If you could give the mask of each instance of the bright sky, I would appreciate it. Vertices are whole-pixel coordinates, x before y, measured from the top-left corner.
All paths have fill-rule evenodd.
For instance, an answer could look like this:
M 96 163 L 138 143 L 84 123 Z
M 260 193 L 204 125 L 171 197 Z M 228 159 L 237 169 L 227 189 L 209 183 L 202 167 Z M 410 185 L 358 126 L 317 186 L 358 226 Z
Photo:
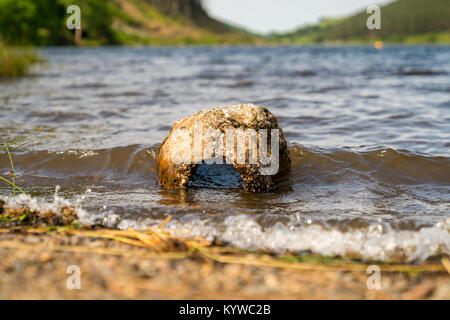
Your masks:
M 382 0 L 203 0 L 204 5 L 210 15 L 221 20 L 243 27 L 249 30 L 262 33 L 266 33 L 274 31 L 290 31 L 300 26 L 317 22 L 322 18 L 336 17 L 343 16 L 362 10 L 366 9 L 368 5 L 375 4 L 384 4 L 390 1 Z

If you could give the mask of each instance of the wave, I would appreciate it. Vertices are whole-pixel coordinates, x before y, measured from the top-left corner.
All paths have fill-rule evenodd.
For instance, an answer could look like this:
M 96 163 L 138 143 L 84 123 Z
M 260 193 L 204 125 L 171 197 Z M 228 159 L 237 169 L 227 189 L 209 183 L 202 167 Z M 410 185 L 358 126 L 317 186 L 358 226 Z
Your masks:
M 295 145 L 291 149 L 291 153 L 293 161 L 292 167 L 297 172 L 301 171 L 306 176 L 311 177 L 326 178 L 331 174 L 335 177 L 339 177 L 346 179 L 350 176 L 364 178 L 375 178 L 395 184 L 418 184 L 425 183 L 450 184 L 450 158 L 442 156 L 427 156 L 405 150 L 397 150 L 382 147 L 367 151 L 357 151 L 345 148 L 335 149 L 307 148 Z
M 425 227 L 415 231 L 398 231 L 390 230 L 388 225 L 375 224 L 364 228 L 349 230 L 344 232 L 335 228 L 328 229 L 318 225 L 311 225 L 305 224 L 294 227 L 293 220 L 286 224 L 279 222 L 269 227 L 262 227 L 253 217 L 246 215 L 227 216 L 221 224 L 209 224 L 205 220 L 191 219 L 184 218 L 182 222 L 175 220 L 165 227 L 175 233 L 184 234 L 178 230 L 190 230 L 185 235 L 202 237 L 212 240 L 220 240 L 238 247 L 253 250 L 266 250 L 281 253 L 285 251 L 300 253 L 306 251 L 331 256 L 359 255 L 367 259 L 377 259 L 382 260 L 399 259 L 409 261 L 425 260 L 432 256 L 443 254 L 450 254 L 450 219 L 441 221 L 430 227 Z M 121 221 L 120 227 L 124 228 L 140 226 L 133 221 Z
M 19 179 L 22 175 L 28 179 L 23 182 L 28 185 L 28 181 L 35 182 L 35 178 L 63 179 L 67 181 L 73 179 L 79 180 L 80 178 L 87 183 L 91 180 L 98 184 L 107 181 L 120 181 L 121 183 L 156 182 L 156 163 L 155 161 L 158 150 L 157 146 L 152 147 L 137 145 L 129 145 L 131 146 L 118 147 L 107 149 L 85 150 L 45 151 L 32 151 L 16 153 L 12 153 L 16 175 Z M 4 157 L 0 160 L 0 173 L 3 174 L 9 173 L 10 167 L 9 160 Z M 50 180 L 46 185 L 54 182 Z
M 288 178 L 293 184 L 300 179 L 304 182 L 322 181 L 329 182 L 353 179 L 364 180 L 376 179 L 393 184 L 416 184 L 431 183 L 443 185 L 450 185 L 450 158 L 442 156 L 428 156 L 404 150 L 396 150 L 389 148 L 378 148 L 360 151 L 346 148 L 325 149 L 291 144 L 290 149 L 292 163 L 291 174 Z M 40 177 L 69 179 L 73 177 L 93 178 L 133 183 L 147 181 L 157 182 L 156 159 L 159 146 L 130 145 L 128 146 L 91 150 L 39 151 L 13 152 L 13 158 L 17 176 L 22 175 Z M 7 157 L 1 157 L 0 162 L 0 173 L 4 175 L 9 174 L 10 166 Z

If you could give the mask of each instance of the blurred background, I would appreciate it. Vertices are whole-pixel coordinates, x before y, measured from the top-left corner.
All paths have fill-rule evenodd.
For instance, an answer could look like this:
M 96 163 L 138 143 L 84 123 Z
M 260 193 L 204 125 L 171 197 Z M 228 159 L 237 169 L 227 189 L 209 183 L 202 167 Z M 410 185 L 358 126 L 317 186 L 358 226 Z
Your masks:
M 80 44 L 166 44 L 293 44 L 340 42 L 367 42 L 376 39 L 390 42 L 423 43 L 450 42 L 450 6 L 448 0 L 404 0 L 375 2 L 370 0 L 356 0 L 334 1 L 322 0 L 311 3 L 302 1 L 238 0 L 115 0 L 111 1 L 93 0 L 0 0 L 0 39 L 4 44 L 15 45 L 66 45 L 74 43 L 74 32 L 66 29 L 67 10 L 68 5 L 76 4 L 81 8 L 82 18 L 82 35 Z M 382 8 L 382 30 L 368 30 L 366 26 L 367 15 L 366 8 L 372 4 L 379 4 Z

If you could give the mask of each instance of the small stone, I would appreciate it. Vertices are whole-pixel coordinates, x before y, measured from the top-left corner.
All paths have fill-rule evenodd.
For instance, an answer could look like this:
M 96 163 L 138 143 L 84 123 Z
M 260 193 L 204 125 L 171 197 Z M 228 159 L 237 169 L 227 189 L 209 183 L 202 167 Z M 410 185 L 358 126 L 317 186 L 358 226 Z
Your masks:
M 51 259 L 52 261 L 52 254 L 47 252 L 45 252 L 41 254 L 39 258 L 40 262 L 45 263 L 50 261 Z
M 265 108 L 251 104 L 243 104 L 227 107 L 219 107 L 209 110 L 201 111 L 175 122 L 166 138 L 160 146 L 157 161 L 160 184 L 167 189 L 174 189 L 187 187 L 198 167 L 214 164 L 216 169 L 219 164 L 233 166 L 242 179 L 242 184 L 247 191 L 256 192 L 266 191 L 274 187 L 274 180 L 289 170 L 291 162 L 287 142 L 275 116 Z M 214 177 L 208 177 L 214 183 Z

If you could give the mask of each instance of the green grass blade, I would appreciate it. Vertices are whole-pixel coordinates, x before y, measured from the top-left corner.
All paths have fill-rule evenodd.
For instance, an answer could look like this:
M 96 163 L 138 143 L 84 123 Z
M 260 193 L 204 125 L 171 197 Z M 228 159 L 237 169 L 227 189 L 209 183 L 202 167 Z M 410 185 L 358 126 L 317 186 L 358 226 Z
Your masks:
M 6 182 L 16 188 L 22 193 L 26 195 L 26 192 L 21 188 L 10 181 L 0 176 L 0 179 Z
M 5 142 L 5 146 L 10 162 L 11 166 L 12 182 L 14 186 L 13 187 L 13 195 L 17 195 L 16 194 L 15 188 L 16 190 L 15 181 L 15 174 L 14 167 L 11 155 L 9 149 L 6 145 L 6 143 Z
M 39 137 L 34 138 L 20 144 L 9 149 L 11 151 L 13 151 L 23 146 L 39 140 L 55 136 L 52 134 L 48 135 L 47 135 Z M 2 153 L 4 154 L 0 154 L 0 157 L 7 155 L 7 152 Z
M 12 145 L 29 137 L 33 135 L 41 129 L 39 128 L 37 128 L 30 133 L 9 143 L 4 146 L 5 147 L 0 147 L 0 150 L 4 149 Z

